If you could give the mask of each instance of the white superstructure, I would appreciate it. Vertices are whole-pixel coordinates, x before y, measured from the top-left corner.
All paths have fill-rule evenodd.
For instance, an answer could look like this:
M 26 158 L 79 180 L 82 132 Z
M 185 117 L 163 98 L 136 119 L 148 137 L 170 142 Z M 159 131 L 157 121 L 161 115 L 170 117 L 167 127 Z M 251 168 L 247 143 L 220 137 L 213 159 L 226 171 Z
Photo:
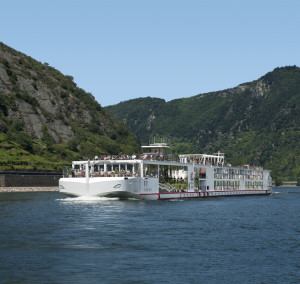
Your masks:
M 225 164 L 224 154 L 218 153 L 214 155 L 198 154 L 191 154 L 181 155 L 176 159 L 171 155 L 167 155 L 168 146 L 164 143 L 158 143 L 147 146 L 143 146 L 144 154 L 138 159 L 134 156 L 108 157 L 102 157 L 91 160 L 83 161 L 74 161 L 72 164 L 72 174 L 60 179 L 59 184 L 60 192 L 73 196 L 101 196 L 136 197 L 155 200 L 179 198 L 195 198 L 204 197 L 269 194 L 271 190 L 272 182 L 270 171 L 257 167 L 243 166 L 245 167 L 234 167 Z

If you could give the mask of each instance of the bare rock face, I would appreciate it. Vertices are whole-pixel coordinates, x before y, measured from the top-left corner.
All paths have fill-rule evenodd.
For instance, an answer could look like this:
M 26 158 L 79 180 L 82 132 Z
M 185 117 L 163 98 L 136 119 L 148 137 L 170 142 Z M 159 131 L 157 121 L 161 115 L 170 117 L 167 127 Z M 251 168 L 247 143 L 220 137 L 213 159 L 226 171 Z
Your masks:
M 58 120 L 57 120 L 52 123 L 50 123 L 49 132 L 52 137 L 53 137 L 55 142 L 58 143 L 60 140 L 67 141 L 74 136 L 74 134 L 71 127 L 64 124 L 63 123 L 62 121 Z
M 0 169 L 18 169 L 22 168 L 35 169 L 59 169 L 67 161 L 81 157 L 92 157 L 103 153 L 116 154 L 123 152 L 129 152 L 136 153 L 140 147 L 135 143 L 133 135 L 130 131 L 124 130 L 124 126 L 103 109 L 91 94 L 78 87 L 71 76 L 63 74 L 48 64 L 39 62 L 28 56 L 11 48 L 0 42 L 0 150 L 0 154 L 5 153 L 5 160 L 0 159 Z
M 35 96 L 35 91 L 36 93 L 35 89 L 32 84 L 33 84 L 34 81 L 30 79 L 25 79 L 25 78 L 21 76 L 17 76 L 17 82 L 18 80 L 20 90 L 22 90 L 24 91 L 30 95 Z
M 27 103 L 21 101 L 17 101 L 16 103 L 19 117 L 22 118 L 23 122 L 25 123 L 25 127 L 28 132 L 31 133 L 36 136 L 40 139 L 43 137 L 42 130 L 42 126 L 47 123 L 46 122 L 46 118 L 44 116 L 38 115 L 35 112 L 31 105 Z M 10 117 L 13 119 L 13 116 Z
M 70 76 L 64 76 L 58 71 L 46 64 L 42 64 L 21 53 L 15 51 L 0 43 L 0 95 L 5 102 L 14 102 L 10 105 L 4 107 L 7 108 L 6 114 L 9 121 L 22 121 L 25 126 L 25 130 L 39 139 L 43 139 L 43 127 L 56 143 L 65 142 L 74 137 L 74 132 L 71 125 L 73 123 L 91 123 L 92 117 L 89 109 L 84 102 L 78 98 L 77 94 L 81 92 L 81 97 L 83 92 L 86 97 L 90 96 L 94 103 L 98 104 L 91 95 L 86 93 L 83 90 L 78 91 L 78 89 Z
M 4 68 L 0 65 L 0 94 L 4 94 L 4 95 L 9 93 L 9 88 L 8 90 L 6 86 L 5 86 L 4 82 L 8 82 L 9 80 L 9 78 Z

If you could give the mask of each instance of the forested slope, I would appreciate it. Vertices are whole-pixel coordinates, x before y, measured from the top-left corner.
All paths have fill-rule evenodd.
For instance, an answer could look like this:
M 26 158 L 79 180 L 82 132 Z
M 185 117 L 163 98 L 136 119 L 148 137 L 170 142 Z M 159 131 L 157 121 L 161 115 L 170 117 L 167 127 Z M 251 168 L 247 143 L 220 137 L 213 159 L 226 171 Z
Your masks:
M 212 153 L 218 151 L 225 152 L 228 161 L 233 164 L 242 164 L 261 165 L 272 170 L 273 177 L 277 179 L 294 180 L 300 177 L 300 68 L 293 65 L 281 68 L 277 68 L 258 79 L 252 82 L 242 84 L 234 88 L 166 102 L 162 99 L 152 98 L 141 98 L 127 101 L 105 108 L 117 119 L 125 123 L 143 143 L 147 143 L 150 137 L 156 135 L 163 137 L 171 143 L 175 152 L 201 152 Z

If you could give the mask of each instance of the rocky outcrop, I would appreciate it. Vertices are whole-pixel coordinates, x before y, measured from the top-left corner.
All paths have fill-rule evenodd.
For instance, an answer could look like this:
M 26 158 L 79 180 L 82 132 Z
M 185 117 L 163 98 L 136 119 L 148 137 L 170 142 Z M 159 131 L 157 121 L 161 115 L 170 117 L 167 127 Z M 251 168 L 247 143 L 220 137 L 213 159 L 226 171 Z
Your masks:
M 90 123 L 92 115 L 82 102 L 75 97 L 76 88 L 76 84 L 71 81 L 70 76 L 64 76 L 58 71 L 53 68 L 35 61 L 23 54 L 13 50 L 1 43 L 0 48 L 0 95 L 13 100 L 13 104 L 7 110 L 7 119 L 14 121 L 22 121 L 25 125 L 25 130 L 38 138 L 43 138 L 43 133 L 42 128 L 45 127 L 55 142 L 66 141 L 75 136 L 69 121 Z M 85 93 L 86 97 L 90 95 Z M 94 101 L 95 105 L 98 102 Z
M 55 142 L 67 141 L 75 135 L 71 126 L 64 123 L 61 118 L 65 118 L 64 112 L 66 108 L 65 104 L 69 103 L 58 96 L 62 88 L 57 87 L 55 88 L 44 82 L 43 77 L 38 77 L 37 72 L 29 69 L 29 65 L 25 56 L 18 56 L 0 49 L 0 56 L 1 60 L 0 67 L 0 95 L 14 97 L 14 106 L 8 109 L 7 119 L 13 121 L 17 120 L 25 123 L 25 130 L 38 138 L 43 138 L 42 128 L 45 127 Z M 48 75 L 48 80 L 52 81 L 53 85 L 59 85 L 58 80 Z M 73 114 L 71 115 L 74 119 L 77 116 Z
M 28 56 L 9 47 L 0 42 L 0 129 L 5 135 L 1 138 L 10 143 L 14 143 L 18 150 L 23 147 L 33 155 L 45 155 L 47 159 L 72 158 L 76 155 L 89 155 L 105 153 L 112 153 L 117 154 L 123 151 L 133 151 L 137 146 L 131 133 L 104 110 L 91 94 L 78 87 L 73 81 L 73 77 L 63 74 L 46 63 L 42 64 Z M 0 142 L 0 148 L 8 145 Z M 55 144 L 62 144 L 55 148 Z

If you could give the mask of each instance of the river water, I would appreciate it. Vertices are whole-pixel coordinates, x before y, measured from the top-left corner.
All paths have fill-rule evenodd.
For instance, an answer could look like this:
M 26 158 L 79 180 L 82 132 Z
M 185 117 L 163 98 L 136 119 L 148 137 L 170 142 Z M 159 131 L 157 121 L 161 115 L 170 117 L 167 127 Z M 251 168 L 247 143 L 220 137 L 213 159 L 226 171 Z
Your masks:
M 157 201 L 123 200 L 99 198 L 69 198 L 57 192 L 21 193 L 0 193 L 0 283 L 252 283 L 300 283 L 300 188 L 273 188 L 275 193 L 270 196 L 228 197 L 178 201 Z

